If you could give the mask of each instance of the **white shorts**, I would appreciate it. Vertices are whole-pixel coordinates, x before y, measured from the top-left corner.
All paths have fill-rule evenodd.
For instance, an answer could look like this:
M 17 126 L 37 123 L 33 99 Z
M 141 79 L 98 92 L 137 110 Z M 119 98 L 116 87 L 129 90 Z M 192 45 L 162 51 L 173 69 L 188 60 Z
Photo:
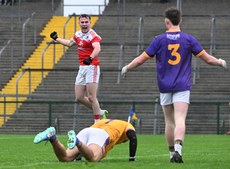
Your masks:
M 108 138 L 109 140 L 109 136 L 108 134 L 105 130 L 97 128 L 86 128 L 82 130 L 77 134 L 77 137 L 79 140 L 87 145 L 93 144 L 97 144 L 98 146 L 103 147 L 104 144 L 107 144 Z
M 168 105 L 172 104 L 176 102 L 184 102 L 189 104 L 190 102 L 190 91 L 188 90 L 186 91 L 179 92 L 169 93 L 160 93 L 160 104 L 163 105 Z
M 100 72 L 100 68 L 97 64 L 97 66 L 93 65 L 88 65 L 90 66 L 79 66 L 79 70 L 77 76 L 76 75 L 75 85 L 86 85 L 88 83 L 99 83 Z

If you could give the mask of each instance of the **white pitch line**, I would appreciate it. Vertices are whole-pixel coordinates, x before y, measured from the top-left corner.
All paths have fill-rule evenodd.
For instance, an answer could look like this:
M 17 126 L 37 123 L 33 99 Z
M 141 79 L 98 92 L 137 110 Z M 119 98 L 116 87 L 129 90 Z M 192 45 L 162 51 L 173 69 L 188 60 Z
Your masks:
M 54 164 L 54 162 L 40 162 L 38 163 L 28 163 L 24 165 L 17 165 L 19 164 L 15 165 L 10 165 L 9 167 L 8 163 L 6 166 L 2 166 L 2 165 L 1 163 L 0 169 L 15 168 L 17 167 L 18 168 L 31 167 L 36 166 L 40 166 L 42 164 Z

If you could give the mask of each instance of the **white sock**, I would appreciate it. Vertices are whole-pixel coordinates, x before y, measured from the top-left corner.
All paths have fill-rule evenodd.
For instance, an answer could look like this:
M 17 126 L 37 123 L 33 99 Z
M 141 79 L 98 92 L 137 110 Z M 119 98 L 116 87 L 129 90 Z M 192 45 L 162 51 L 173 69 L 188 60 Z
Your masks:
M 175 152 L 173 152 L 169 151 L 170 155 L 170 160 L 172 158 Z
M 99 119 L 94 119 L 94 123 L 98 122 L 99 121 L 101 120 Z
M 177 151 L 182 157 L 182 145 L 178 144 L 176 144 L 174 145 L 175 151 Z
M 100 115 L 103 115 L 105 110 L 100 109 Z

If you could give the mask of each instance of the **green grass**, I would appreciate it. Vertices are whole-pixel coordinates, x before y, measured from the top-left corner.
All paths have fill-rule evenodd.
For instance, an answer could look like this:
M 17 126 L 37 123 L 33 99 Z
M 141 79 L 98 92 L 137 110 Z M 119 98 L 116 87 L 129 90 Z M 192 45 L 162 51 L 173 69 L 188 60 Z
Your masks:
M 128 143 L 117 145 L 113 150 L 109 152 L 108 156 L 100 162 L 96 163 L 90 163 L 85 161 L 79 162 L 62 163 L 57 160 L 55 155 L 49 142 L 47 144 L 41 143 L 37 145 L 33 144 L 34 135 L 0 135 L 0 169 L 79 169 L 145 169 L 210 169 L 230 169 L 230 136 L 226 135 L 186 135 L 183 151 L 183 156 L 184 164 L 173 164 L 169 163 L 169 158 L 168 151 L 165 139 L 163 135 L 138 135 L 138 148 L 136 157 L 138 159 L 134 162 L 128 162 Z M 66 145 L 67 137 L 63 135 L 57 137 Z

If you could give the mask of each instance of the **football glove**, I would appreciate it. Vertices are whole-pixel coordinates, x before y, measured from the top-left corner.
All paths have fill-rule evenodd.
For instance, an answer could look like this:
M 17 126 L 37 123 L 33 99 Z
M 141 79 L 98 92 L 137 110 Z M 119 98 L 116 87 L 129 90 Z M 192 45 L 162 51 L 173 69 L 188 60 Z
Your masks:
M 89 57 L 82 62 L 86 65 L 90 65 L 92 61 L 92 59 L 93 58 Z
M 125 75 L 128 71 L 127 65 L 123 67 L 121 71 L 121 74 L 124 78 L 125 76 Z
M 56 33 L 55 31 L 51 33 L 50 36 L 52 39 L 56 40 L 58 37 L 57 31 Z
M 225 60 L 221 59 L 219 59 L 220 63 L 221 63 L 221 67 L 227 68 L 227 65 Z

